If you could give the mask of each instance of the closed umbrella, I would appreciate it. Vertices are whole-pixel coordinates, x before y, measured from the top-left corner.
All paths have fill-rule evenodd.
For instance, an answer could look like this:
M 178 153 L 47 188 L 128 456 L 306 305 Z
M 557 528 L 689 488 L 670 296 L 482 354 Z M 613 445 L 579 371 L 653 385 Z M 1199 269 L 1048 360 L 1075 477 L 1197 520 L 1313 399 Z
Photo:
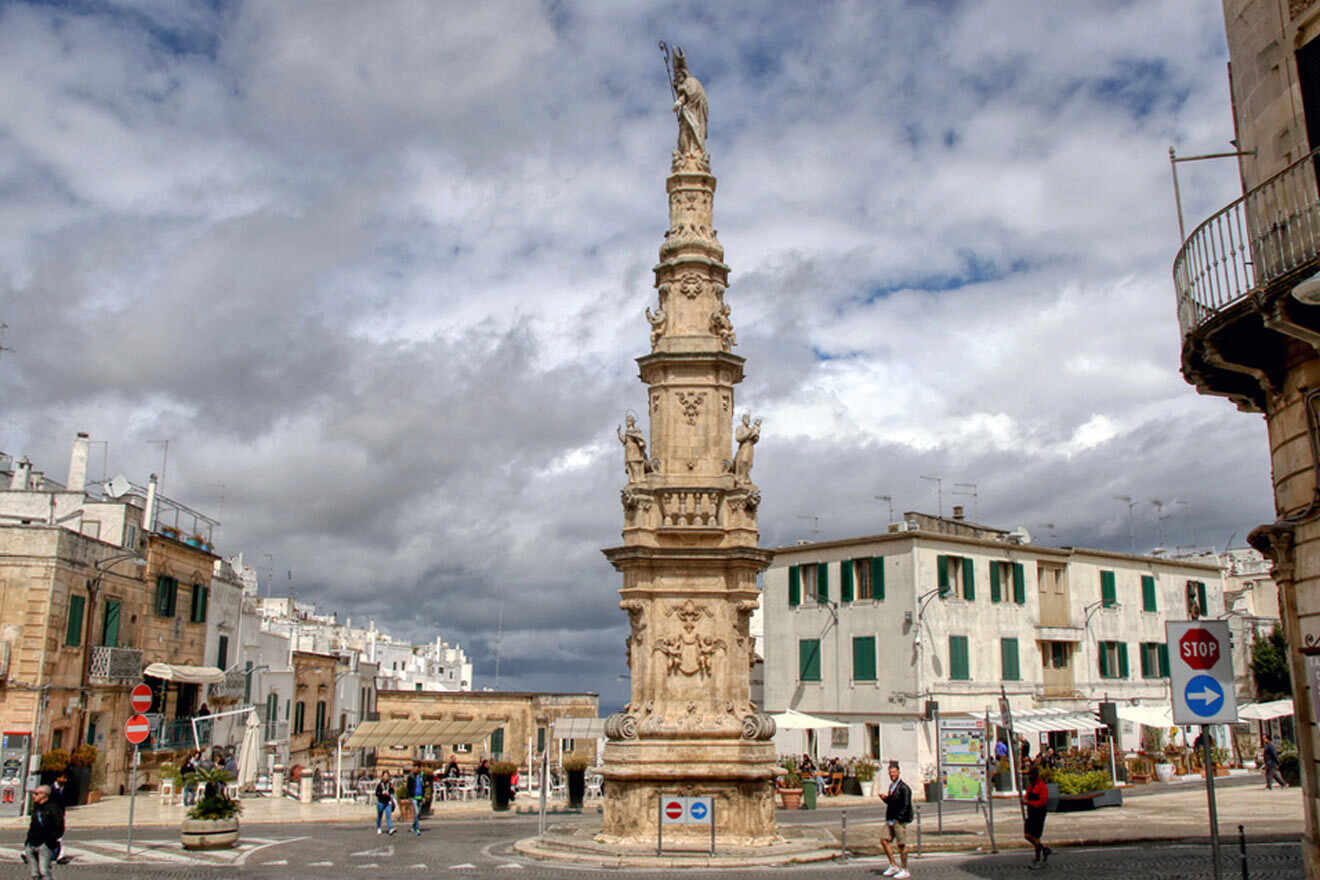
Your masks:
M 256 780 L 260 755 L 260 732 L 261 723 L 255 711 L 248 713 L 243 739 L 240 747 L 238 759 L 238 782 L 241 790 L 246 790 L 252 786 Z

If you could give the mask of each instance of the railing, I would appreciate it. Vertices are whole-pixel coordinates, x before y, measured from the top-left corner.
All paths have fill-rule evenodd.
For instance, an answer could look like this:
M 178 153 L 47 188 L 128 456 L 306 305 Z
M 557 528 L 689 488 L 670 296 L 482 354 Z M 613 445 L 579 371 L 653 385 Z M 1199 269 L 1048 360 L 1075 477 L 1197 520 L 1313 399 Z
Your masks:
M 1274 175 L 1200 224 L 1187 238 L 1174 261 L 1173 272 L 1181 334 L 1188 335 L 1221 310 L 1245 298 L 1250 292 L 1320 257 L 1320 191 L 1317 187 L 1316 168 L 1320 150 L 1316 150 Z
M 138 649 L 103 646 L 92 646 L 91 651 L 89 679 L 94 683 L 105 684 L 120 684 L 140 681 L 142 669 L 142 652 Z
M 289 737 L 289 733 L 290 725 L 288 721 L 278 721 L 274 722 L 263 722 L 265 740 L 269 743 L 276 742 L 286 742 Z
M 316 747 L 335 746 L 340 735 L 343 731 L 343 728 L 326 728 L 319 731 L 313 731 L 312 747 Z
M 188 719 L 166 719 L 158 714 L 146 715 L 150 724 L 150 737 L 143 745 L 143 749 L 148 751 L 190 749 L 198 745 L 204 747 L 211 744 L 211 722 L 201 722 L 197 724 L 197 741 L 195 745 L 192 722 Z

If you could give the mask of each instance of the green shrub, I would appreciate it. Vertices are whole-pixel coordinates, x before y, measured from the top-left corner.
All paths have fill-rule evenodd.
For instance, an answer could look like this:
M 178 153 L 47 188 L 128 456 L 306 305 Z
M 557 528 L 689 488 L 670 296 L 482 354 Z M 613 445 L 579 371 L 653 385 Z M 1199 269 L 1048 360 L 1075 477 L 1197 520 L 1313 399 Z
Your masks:
M 1292 786 L 1296 786 L 1300 785 L 1300 764 L 1299 759 L 1296 753 L 1291 753 L 1281 757 L 1279 770 L 1281 775 L 1288 785 Z
M 66 770 L 69 765 L 70 756 L 68 752 L 62 749 L 52 749 L 42 755 L 40 768 L 42 771 L 57 772 Z
M 865 782 L 873 780 L 877 769 L 875 764 L 864 760 L 858 762 L 855 767 L 855 774 L 857 779 L 861 782 Z
M 242 810 L 242 805 L 237 799 L 229 797 L 225 791 L 225 784 L 232 781 L 234 777 L 219 765 L 208 768 L 196 770 L 186 775 L 186 780 L 189 785 L 213 786 L 216 794 L 201 798 L 187 814 L 190 819 L 205 820 L 227 819 L 238 815 Z
M 1107 790 L 1113 787 L 1112 779 L 1107 771 L 1097 770 L 1083 772 L 1057 772 L 1053 778 L 1058 787 L 1061 795 L 1072 795 Z
M 490 771 L 492 775 L 496 775 L 511 776 L 517 769 L 517 764 L 506 761 L 496 761 L 491 764 Z
M 585 771 L 590 763 L 589 759 L 583 755 L 571 755 L 563 760 L 562 765 L 565 771 Z

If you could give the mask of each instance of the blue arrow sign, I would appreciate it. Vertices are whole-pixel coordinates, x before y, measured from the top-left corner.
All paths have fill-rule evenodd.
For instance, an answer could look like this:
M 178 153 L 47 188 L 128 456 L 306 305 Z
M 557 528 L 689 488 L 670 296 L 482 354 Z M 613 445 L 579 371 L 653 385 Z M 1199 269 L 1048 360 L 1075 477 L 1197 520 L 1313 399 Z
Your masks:
M 1224 690 L 1218 681 L 1209 675 L 1201 674 L 1193 677 L 1188 681 L 1184 693 L 1184 699 L 1189 709 L 1197 715 L 1208 718 L 1213 716 L 1218 712 L 1224 701 Z
M 690 812 L 693 818 L 699 821 L 704 820 L 707 814 L 707 808 L 704 802 L 699 800 L 694 800 L 691 805 Z

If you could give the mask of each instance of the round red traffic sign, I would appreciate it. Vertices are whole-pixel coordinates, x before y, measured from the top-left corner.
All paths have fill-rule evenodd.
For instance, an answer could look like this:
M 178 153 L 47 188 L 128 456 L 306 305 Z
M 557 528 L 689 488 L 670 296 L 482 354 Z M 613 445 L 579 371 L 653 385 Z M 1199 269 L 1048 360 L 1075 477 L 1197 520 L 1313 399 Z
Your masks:
M 125 735 L 129 742 L 136 745 L 145 741 L 148 737 L 150 733 L 150 722 L 144 715 L 138 714 L 133 716 L 126 722 L 125 729 Z
M 1208 670 L 1218 662 L 1220 654 L 1219 642 L 1207 629 L 1195 628 L 1184 633 L 1179 640 L 1179 656 L 1186 665 L 1196 670 Z
M 677 819 L 681 817 L 683 813 L 683 807 L 678 801 L 671 801 L 666 803 L 664 810 L 666 816 L 671 819 Z
M 144 713 L 150 710 L 153 700 L 153 695 L 151 690 L 146 684 L 139 684 L 131 690 L 130 699 L 130 704 L 134 713 Z

